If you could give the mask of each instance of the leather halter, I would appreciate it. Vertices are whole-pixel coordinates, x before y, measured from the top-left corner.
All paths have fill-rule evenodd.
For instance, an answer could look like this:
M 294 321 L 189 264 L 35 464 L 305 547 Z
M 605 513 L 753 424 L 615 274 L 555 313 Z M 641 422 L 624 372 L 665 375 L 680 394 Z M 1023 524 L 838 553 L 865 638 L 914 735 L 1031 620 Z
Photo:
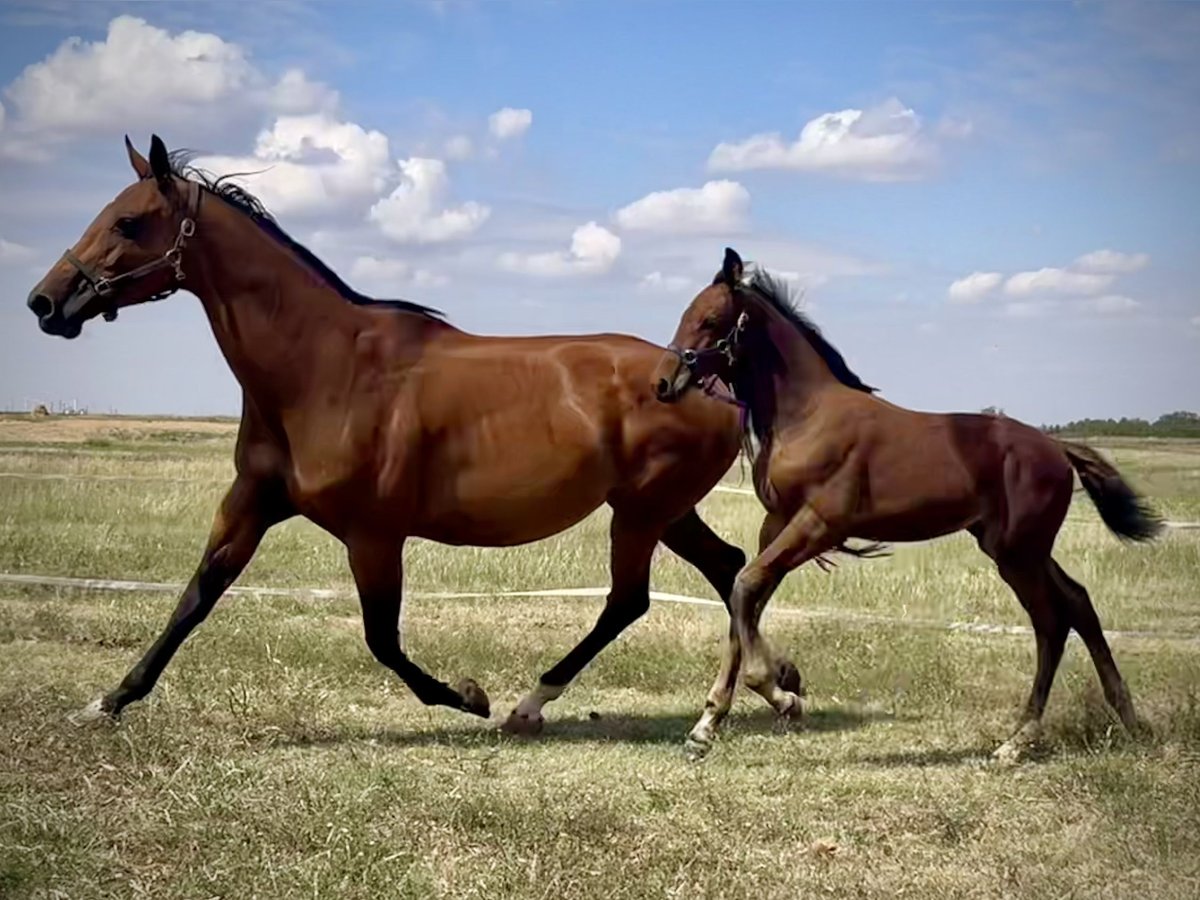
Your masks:
M 744 409 L 744 404 L 730 393 L 719 392 L 716 387 L 722 364 L 730 370 L 736 364 L 743 334 L 748 321 L 748 314 L 743 311 L 739 315 L 734 326 L 726 337 L 717 341 L 714 346 L 702 349 L 682 348 L 670 343 L 667 349 L 678 357 L 682 366 L 690 372 L 689 384 L 694 381 L 710 396 Z
M 175 284 L 144 299 L 148 302 L 164 299 L 177 291 L 186 277 L 182 267 L 182 253 L 189 239 L 195 235 L 202 191 L 200 185 L 195 182 L 189 182 L 189 199 L 187 213 L 181 220 L 174 244 L 158 258 L 133 269 L 110 278 L 103 276 L 81 260 L 69 249 L 64 252 L 62 258 L 77 270 L 96 296 L 110 301 L 108 307 L 102 314 L 107 321 L 113 321 L 117 315 L 116 291 L 163 269 L 173 269 Z

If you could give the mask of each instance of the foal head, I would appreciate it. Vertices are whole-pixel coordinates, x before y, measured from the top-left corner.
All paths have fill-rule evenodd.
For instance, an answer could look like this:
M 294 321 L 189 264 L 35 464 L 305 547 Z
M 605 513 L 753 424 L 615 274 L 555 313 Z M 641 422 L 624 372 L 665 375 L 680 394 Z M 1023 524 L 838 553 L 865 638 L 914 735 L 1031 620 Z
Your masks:
M 77 337 L 86 321 L 100 315 L 111 321 L 119 308 L 161 298 L 183 286 L 182 252 L 187 239 L 193 235 L 201 187 L 174 175 L 169 155 L 161 139 L 154 135 L 148 161 L 126 140 L 127 153 L 138 180 L 118 194 L 97 216 L 72 249 L 66 251 L 28 296 L 28 307 L 37 316 L 42 332 L 67 338 Z
M 726 248 L 722 268 L 711 284 L 697 295 L 683 314 L 667 353 L 656 368 L 653 376 L 656 395 L 664 402 L 674 402 L 692 385 L 715 377 L 729 383 L 749 314 L 741 288 L 744 275 L 744 266 L 740 257 L 732 248 Z

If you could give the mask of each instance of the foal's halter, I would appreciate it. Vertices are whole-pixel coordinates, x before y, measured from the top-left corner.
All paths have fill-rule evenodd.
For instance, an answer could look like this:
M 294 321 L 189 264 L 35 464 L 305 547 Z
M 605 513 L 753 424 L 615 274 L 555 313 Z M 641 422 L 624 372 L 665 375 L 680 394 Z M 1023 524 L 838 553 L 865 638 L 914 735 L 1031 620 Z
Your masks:
M 118 288 L 141 280 L 150 275 L 163 269 L 173 269 L 175 284 L 146 298 L 146 302 L 161 300 L 177 292 L 186 276 L 182 267 L 182 253 L 188 239 L 194 236 L 202 191 L 200 185 L 189 181 L 189 199 L 187 213 L 181 220 L 174 244 L 160 257 L 126 272 L 110 278 L 102 276 L 69 250 L 64 251 L 62 259 L 74 266 L 96 296 L 110 301 L 108 307 L 102 314 L 107 322 L 116 318 L 119 307 L 115 295 Z
M 739 314 L 735 324 L 726 337 L 719 340 L 711 347 L 697 350 L 689 348 L 682 349 L 672 343 L 667 349 L 678 357 L 682 366 L 690 372 L 689 384 L 693 380 L 710 396 L 744 409 L 744 404 L 730 393 L 717 391 L 716 384 L 722 368 L 731 371 L 737 361 L 743 333 L 748 322 L 748 314 L 744 311 Z

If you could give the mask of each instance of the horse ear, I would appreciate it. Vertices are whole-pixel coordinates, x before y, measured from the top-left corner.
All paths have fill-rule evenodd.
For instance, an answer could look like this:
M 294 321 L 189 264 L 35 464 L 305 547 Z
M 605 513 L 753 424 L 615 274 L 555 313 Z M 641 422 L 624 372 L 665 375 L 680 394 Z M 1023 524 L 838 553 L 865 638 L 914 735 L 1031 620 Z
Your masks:
M 156 134 L 152 135 L 149 161 L 151 172 L 161 186 L 165 187 L 171 183 L 172 173 L 168 152 L 161 138 Z
M 125 144 L 131 164 L 140 181 L 152 176 L 150 165 L 144 156 L 135 148 L 127 135 L 125 137 Z
M 739 284 L 743 276 L 744 268 L 742 259 L 736 251 L 731 248 L 726 247 L 722 270 L 722 275 L 726 284 L 733 286 Z

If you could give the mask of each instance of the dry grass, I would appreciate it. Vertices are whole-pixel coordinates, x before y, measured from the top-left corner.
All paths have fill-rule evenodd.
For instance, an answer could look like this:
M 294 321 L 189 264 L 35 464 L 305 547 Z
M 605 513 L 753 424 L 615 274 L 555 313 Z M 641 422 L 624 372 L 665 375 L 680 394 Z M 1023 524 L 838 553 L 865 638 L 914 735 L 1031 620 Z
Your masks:
M 774 613 L 767 627 L 795 655 L 811 685 L 814 709 L 806 727 L 779 734 L 760 702 L 743 696 L 716 751 L 701 765 L 686 763 L 679 748 L 713 674 L 725 619 L 711 609 L 661 604 L 604 654 L 548 712 L 547 732 L 535 742 L 502 738 L 487 722 L 420 706 L 364 649 L 353 600 L 231 599 L 188 642 L 149 700 L 130 709 L 119 728 L 75 729 L 64 716 L 115 682 L 156 634 L 174 602 L 169 596 L 4 587 L 0 597 L 0 897 L 605 897 L 1014 896 L 1193 897 L 1200 893 L 1200 642 L 1115 638 L 1114 653 L 1156 735 L 1135 744 L 1122 733 L 1101 700 L 1085 651 L 1073 640 L 1051 700 L 1046 742 L 1037 760 L 1011 771 L 985 764 L 1027 693 L 1033 667 L 1033 641 Z M 12 437 L 0 430 L 0 471 L 73 476 L 62 480 L 0 478 L 0 570 L 173 581 L 187 579 L 229 468 L 229 435 L 180 440 L 166 435 L 207 429 L 147 423 L 136 435 L 95 434 L 71 450 L 61 434 Z M 447 681 L 469 674 L 487 687 L 500 714 L 591 626 L 599 600 L 419 600 L 406 605 L 406 644 L 415 659 Z M 968 540 L 903 547 L 890 559 L 796 574 L 781 589 L 778 608 L 1020 623 L 1021 609 Z M 1056 555 L 1091 591 L 1109 627 L 1200 634 L 1200 532 L 1180 532 L 1149 548 L 1122 548 L 1081 503 L 1063 533 Z M 413 590 L 505 590 L 606 583 L 606 517 L 600 513 L 563 536 L 525 548 L 488 551 L 414 543 L 406 567 Z M 309 525 L 292 523 L 272 534 L 242 583 L 350 588 L 341 549 Z M 1200 448 L 1122 445 L 1115 457 L 1173 518 L 1200 518 Z M 752 498 L 714 493 L 703 512 L 722 534 L 748 547 L 760 513 Z M 655 564 L 656 589 L 710 597 L 698 576 L 664 552 Z

